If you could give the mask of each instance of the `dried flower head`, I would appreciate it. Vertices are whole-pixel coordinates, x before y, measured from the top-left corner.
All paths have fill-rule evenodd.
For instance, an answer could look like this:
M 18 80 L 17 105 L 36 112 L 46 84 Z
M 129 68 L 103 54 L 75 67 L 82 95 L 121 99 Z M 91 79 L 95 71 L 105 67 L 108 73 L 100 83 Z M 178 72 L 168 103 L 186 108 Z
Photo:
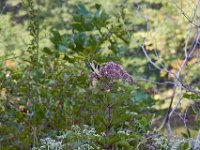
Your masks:
M 130 74 L 127 73 L 120 65 L 113 62 L 109 62 L 104 65 L 105 66 L 100 67 L 99 74 L 98 74 L 95 72 L 91 73 L 90 78 L 92 81 L 99 78 L 100 77 L 102 77 L 108 79 L 109 83 L 109 84 L 104 85 L 104 89 L 110 89 L 112 86 L 113 81 L 115 80 L 122 79 L 123 81 L 128 83 L 131 84 L 133 83 L 133 79 Z

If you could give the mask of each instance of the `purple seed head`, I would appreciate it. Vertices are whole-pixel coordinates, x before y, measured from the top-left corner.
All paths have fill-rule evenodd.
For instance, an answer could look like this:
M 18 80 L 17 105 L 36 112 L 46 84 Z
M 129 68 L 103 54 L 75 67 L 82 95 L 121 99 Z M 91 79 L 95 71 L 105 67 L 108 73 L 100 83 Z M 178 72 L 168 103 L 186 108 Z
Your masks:
M 102 85 L 106 88 L 103 89 L 111 89 L 113 81 L 114 80 L 122 79 L 123 81 L 128 83 L 131 84 L 133 83 L 133 79 L 130 74 L 127 73 L 120 65 L 113 62 L 109 62 L 107 63 L 103 66 L 100 69 L 99 74 L 98 76 L 95 72 L 91 73 L 90 77 L 91 81 L 93 78 L 98 78 L 100 76 L 105 78 L 108 79 L 109 83 L 110 84 Z
M 106 63 L 106 65 L 100 68 L 100 74 L 104 77 L 110 79 L 108 80 L 118 79 L 122 78 L 122 76 L 125 71 L 117 64 L 113 62 L 110 62 Z

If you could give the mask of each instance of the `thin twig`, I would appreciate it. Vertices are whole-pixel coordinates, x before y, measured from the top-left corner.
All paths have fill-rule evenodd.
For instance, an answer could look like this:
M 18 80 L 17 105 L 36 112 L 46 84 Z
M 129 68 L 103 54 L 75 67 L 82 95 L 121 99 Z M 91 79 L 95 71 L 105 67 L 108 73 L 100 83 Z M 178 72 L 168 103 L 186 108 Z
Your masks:
M 7 4 L 5 4 L 2 9 L 0 15 L 1 16 L 5 10 L 7 6 Z
M 186 65 L 188 61 L 191 57 L 195 51 L 198 44 L 198 40 L 200 35 L 198 30 L 196 34 L 196 40 L 194 45 L 192 49 L 188 52 L 188 45 L 192 30 L 194 23 L 193 23 L 196 13 L 199 4 L 199 0 L 198 1 L 195 6 L 194 12 L 191 20 L 190 21 L 190 26 L 187 37 L 185 43 L 184 49 L 185 57 L 183 62 L 178 69 L 176 73 L 171 72 L 162 65 L 161 64 L 162 68 L 153 62 L 146 50 L 143 44 L 138 44 L 149 62 L 156 68 L 161 71 L 165 72 L 172 76 L 173 80 L 174 78 L 174 84 L 173 82 L 174 87 L 173 94 L 171 98 L 171 101 L 168 110 L 167 114 L 166 119 L 159 129 L 161 129 L 164 125 L 166 122 L 167 124 L 168 129 L 169 135 L 170 140 L 172 136 L 172 132 L 170 123 L 170 119 L 174 112 L 176 110 L 180 103 L 183 95 L 183 90 L 184 90 L 197 94 L 197 93 L 200 94 L 200 91 L 191 88 L 191 87 L 184 85 L 183 81 L 180 77 L 180 75 L 183 69 Z M 174 99 L 176 95 L 176 87 L 179 87 L 180 90 L 178 96 L 179 94 L 178 99 L 173 109 L 171 110 Z M 187 15 L 185 15 L 188 19 Z M 184 12 L 183 14 L 185 14 Z
M 196 139 L 194 147 L 194 150 L 198 150 L 200 146 L 200 129 L 199 129 Z

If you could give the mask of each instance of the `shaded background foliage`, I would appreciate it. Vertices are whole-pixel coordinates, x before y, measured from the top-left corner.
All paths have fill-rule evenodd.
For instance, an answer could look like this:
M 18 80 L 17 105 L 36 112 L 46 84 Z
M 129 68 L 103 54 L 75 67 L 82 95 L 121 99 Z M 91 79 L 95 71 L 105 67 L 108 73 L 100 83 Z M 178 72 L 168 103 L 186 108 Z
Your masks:
M 76 149 L 86 144 L 102 148 L 117 148 L 132 149 L 136 147 L 143 137 L 147 136 L 152 130 L 150 126 L 153 116 L 162 116 L 168 106 L 168 102 L 171 95 L 171 85 L 162 86 L 148 82 L 140 82 L 144 79 L 160 82 L 172 80 L 169 75 L 154 68 L 145 57 L 137 43 L 145 43 L 145 47 L 155 63 L 160 61 L 172 71 L 177 69 L 184 58 L 183 48 L 188 28 L 188 20 L 181 16 L 180 11 L 187 12 L 187 16 L 191 16 L 194 6 L 193 2 L 176 1 L 176 3 L 161 0 L 127 1 L 114 0 L 110 1 L 102 1 L 96 0 L 92 2 L 86 0 L 80 1 L 52 0 L 38 1 L 20 1 L 6 0 L 0 2 L 1 13 L 0 18 L 0 56 L 1 61 L 0 88 L 1 93 L 0 102 L 0 149 L 24 149 L 41 146 L 40 139 L 47 137 L 54 138 L 66 132 L 64 149 Z M 97 87 L 92 87 L 89 78 L 90 74 L 89 65 L 90 60 L 102 65 L 109 61 L 113 61 L 122 65 L 134 77 L 135 83 L 131 86 L 118 81 L 114 83 L 112 92 L 107 94 Z M 199 89 L 199 65 L 194 65 L 185 80 L 195 88 Z M 102 134 L 106 129 L 107 123 L 106 104 L 112 104 L 112 122 L 111 135 L 108 137 Z M 183 108 L 178 108 L 183 112 L 188 105 L 195 102 L 199 102 L 199 96 L 185 93 Z M 193 127 L 198 129 L 199 119 L 197 115 L 199 107 L 190 111 L 196 117 L 192 122 L 192 127 L 184 135 L 190 138 Z M 86 135 L 79 130 L 85 129 L 85 125 L 94 128 L 97 135 L 92 134 Z M 155 146 L 159 148 L 164 145 L 163 141 Z M 155 138 L 149 143 L 142 146 L 153 145 Z M 126 131 L 131 133 L 125 134 L 119 134 L 119 131 Z M 191 59 L 190 64 L 195 63 L 196 59 Z M 198 14 L 194 22 L 198 24 Z M 74 130 L 74 124 L 78 126 Z

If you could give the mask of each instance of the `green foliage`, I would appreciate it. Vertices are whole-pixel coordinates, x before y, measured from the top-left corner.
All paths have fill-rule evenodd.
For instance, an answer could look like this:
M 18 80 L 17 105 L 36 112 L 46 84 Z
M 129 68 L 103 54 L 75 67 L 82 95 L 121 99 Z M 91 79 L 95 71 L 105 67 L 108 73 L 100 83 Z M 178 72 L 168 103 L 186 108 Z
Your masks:
M 187 139 L 183 138 L 175 137 L 169 142 L 166 136 L 154 133 L 150 134 L 147 134 L 143 140 L 138 144 L 138 148 L 141 149 L 145 149 L 154 150 L 158 149 L 163 150 L 177 150 L 194 149 L 194 146 L 196 141 L 194 139 L 190 138 Z M 200 143 L 197 143 L 197 149 L 198 147 L 198 146 Z
M 67 136 L 66 143 L 70 138 L 71 142 L 66 146 L 73 149 L 79 147 L 84 148 L 85 144 L 98 147 L 101 149 L 105 147 L 111 147 L 130 149 L 134 147 L 141 136 L 148 130 L 151 114 L 139 115 L 144 110 L 143 98 L 140 98 L 141 102 L 136 103 L 130 99 L 135 95 L 136 89 L 119 81 L 113 82 L 113 90 L 108 93 L 97 87 L 92 87 L 89 79 L 90 73 L 87 67 L 88 61 L 93 60 L 101 64 L 113 60 L 119 60 L 117 52 L 118 43 L 121 38 L 115 31 L 118 27 L 119 23 L 115 26 L 111 24 L 109 15 L 97 3 L 89 12 L 83 4 L 76 5 L 72 14 L 73 17 L 71 29 L 62 35 L 58 30 L 52 29 L 52 35 L 50 39 L 54 46 L 54 48 L 47 47 L 43 48 L 43 51 L 39 51 L 39 20 L 32 1 L 27 1 L 29 5 L 27 6 L 30 12 L 30 20 L 29 31 L 32 38 L 28 48 L 28 57 L 21 60 L 19 60 L 19 64 L 24 61 L 28 62 L 12 69 L 6 68 L 2 68 L 1 84 L 2 94 L 2 112 L 1 116 L 4 122 L 1 128 L 1 145 L 3 149 L 8 145 L 12 148 L 17 148 L 22 149 L 33 146 L 36 147 L 53 149 L 57 147 L 63 148 L 62 143 L 54 141 L 52 139 L 44 138 L 39 141 L 40 138 L 47 136 L 56 136 L 59 131 L 66 131 Z M 94 126 L 96 130 L 94 135 L 87 135 L 85 128 L 80 134 L 69 128 L 75 124 L 81 127 L 87 125 Z M 111 126 L 109 135 L 106 133 L 108 121 L 107 120 L 108 115 L 105 108 L 108 104 L 112 106 L 111 117 Z M 110 53 L 105 53 L 104 47 L 108 49 L 112 47 Z M 135 109 L 136 105 L 143 108 L 139 109 Z M 12 136 L 8 136 L 11 130 L 12 130 Z M 150 97 L 144 101 L 151 101 Z M 124 34 L 123 28 L 120 32 Z M 138 91 L 143 91 L 139 88 Z
M 21 54 L 19 53 L 26 50 L 26 45 L 28 42 L 29 35 L 28 34 L 25 29 L 23 25 L 14 26 L 10 23 L 11 17 L 12 16 L 6 15 L 1 15 L 0 18 L 0 34 L 2 35 L 0 38 L 1 44 L 0 42 L 0 47 L 1 51 L 0 52 L 0 56 L 8 56 L 13 54 L 14 53 Z M 25 37 L 27 38 L 24 38 Z M 16 44 L 17 43 L 19 44 Z
M 159 81 L 167 78 L 167 76 L 162 77 L 159 70 L 150 70 L 153 68 L 146 60 L 138 47 L 137 42 L 143 42 L 143 37 L 148 37 L 145 44 L 150 56 L 154 58 L 156 63 L 157 59 L 154 53 L 158 52 L 163 59 L 162 61 L 170 66 L 172 61 L 176 61 L 180 54 L 170 57 L 174 50 L 180 48 L 185 35 L 183 22 L 177 17 L 175 9 L 169 2 L 149 0 L 141 1 L 122 1 L 116 0 L 112 2 L 108 1 L 96 1 L 88 3 L 84 0 L 81 3 L 76 1 L 61 1 L 51 0 L 39 1 L 27 0 L 22 2 L 24 7 L 17 11 L 16 15 L 5 13 L 0 14 L 1 19 L 0 24 L 1 28 L 0 33 L 4 35 L 0 37 L 1 42 L 0 49 L 4 50 L 7 55 L 11 55 L 10 50 L 17 51 L 20 57 L 17 59 L 10 59 L 4 56 L 1 61 L 4 65 L 0 65 L 0 136 L 0 149 L 128 149 L 132 150 L 137 148 L 146 149 L 153 145 L 158 149 L 173 148 L 173 147 L 188 148 L 192 147 L 194 141 L 190 142 L 189 129 L 187 135 L 188 141 L 176 140 L 171 146 L 165 136 L 160 135 L 150 138 L 152 115 L 157 112 L 153 107 L 155 103 L 152 92 L 160 87 L 149 83 L 141 84 L 136 82 L 132 85 L 129 85 L 120 80 L 113 82 L 112 89 L 106 91 L 102 89 L 102 83 L 107 82 L 103 80 L 97 82 L 96 86 L 92 85 L 90 77 L 89 62 L 94 61 L 102 66 L 109 61 L 113 61 L 122 65 L 129 73 L 134 74 L 135 78 L 144 74 L 145 78 Z M 138 12 L 135 12 L 133 6 L 141 5 L 142 9 L 141 14 L 148 14 L 150 18 L 150 23 L 154 29 L 146 32 L 145 19 L 137 16 Z M 10 24 L 12 17 L 21 17 L 21 13 L 29 16 L 16 25 Z M 184 94 L 184 98 L 189 98 L 195 100 L 200 100 L 196 94 Z M 179 32 L 177 40 L 177 46 L 172 45 L 173 37 L 175 32 Z M 173 17 L 177 18 L 180 28 L 174 28 L 174 24 Z M 152 37 L 155 37 L 160 42 L 156 47 Z M 162 23 L 161 20 L 169 14 L 173 15 Z M 17 0 L 16 5 L 20 3 Z M 160 89 L 161 92 L 166 89 Z M 192 70 L 196 71 L 197 67 Z

